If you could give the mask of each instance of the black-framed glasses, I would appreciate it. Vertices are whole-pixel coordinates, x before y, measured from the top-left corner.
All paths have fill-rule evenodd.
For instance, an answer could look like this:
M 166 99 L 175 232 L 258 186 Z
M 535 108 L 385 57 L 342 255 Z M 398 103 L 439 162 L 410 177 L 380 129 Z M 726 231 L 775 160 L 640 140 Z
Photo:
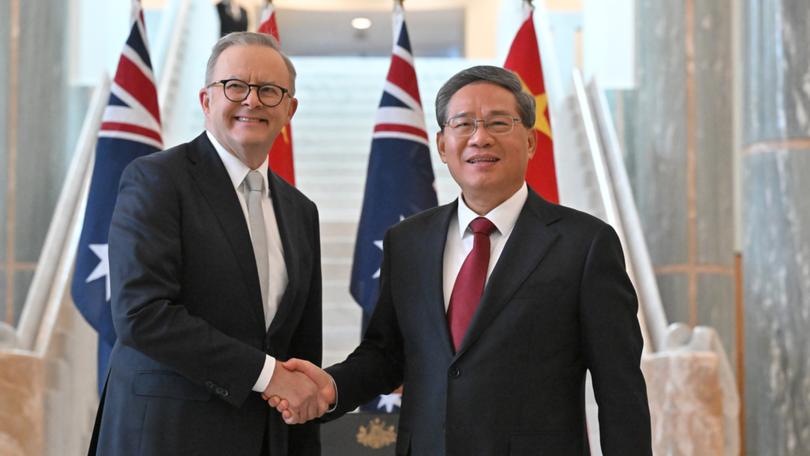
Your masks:
M 288 89 L 271 83 L 263 84 L 250 84 L 239 79 L 224 79 L 210 83 L 207 87 L 211 87 L 218 84 L 222 85 L 224 94 L 227 99 L 233 102 L 241 102 L 247 99 L 250 93 L 251 89 L 255 88 L 260 102 L 265 106 L 270 107 L 274 107 L 280 104 L 284 97 L 284 95 L 289 93 Z
M 496 135 L 504 135 L 513 131 L 515 125 L 521 119 L 507 115 L 497 115 L 482 119 L 476 119 L 473 117 L 465 115 L 460 115 L 450 119 L 445 123 L 444 127 L 448 129 L 448 132 L 456 136 L 465 137 L 474 135 L 478 128 L 479 123 L 483 124 L 484 129 L 491 134 Z

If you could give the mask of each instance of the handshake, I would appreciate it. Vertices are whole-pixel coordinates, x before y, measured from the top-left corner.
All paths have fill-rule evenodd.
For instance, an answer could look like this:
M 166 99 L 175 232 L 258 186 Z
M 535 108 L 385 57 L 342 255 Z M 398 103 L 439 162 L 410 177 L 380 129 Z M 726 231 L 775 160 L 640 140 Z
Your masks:
M 308 361 L 293 358 L 285 362 L 277 361 L 272 377 L 266 389 L 262 394 L 262 398 L 281 413 L 283 420 L 288 424 L 300 424 L 322 416 L 336 401 L 337 392 L 334 382 L 330 375 L 315 365 Z

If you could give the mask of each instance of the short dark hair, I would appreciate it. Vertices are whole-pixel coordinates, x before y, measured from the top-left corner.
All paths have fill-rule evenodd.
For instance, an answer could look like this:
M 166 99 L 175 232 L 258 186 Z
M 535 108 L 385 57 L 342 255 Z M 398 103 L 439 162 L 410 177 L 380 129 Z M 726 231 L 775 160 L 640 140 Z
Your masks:
M 232 32 L 219 39 L 213 47 L 206 66 L 205 85 L 212 83 L 213 71 L 219 57 L 224 50 L 232 46 L 249 46 L 254 45 L 268 47 L 277 51 L 282 58 L 287 68 L 290 75 L 290 86 L 288 89 L 291 95 L 295 95 L 295 86 L 296 72 L 293 64 L 289 57 L 283 53 L 277 40 L 271 35 L 262 33 L 244 32 Z
M 495 84 L 509 90 L 515 97 L 519 115 L 522 124 L 528 128 L 533 128 L 535 123 L 535 100 L 533 96 L 523 90 L 520 80 L 514 73 L 501 67 L 482 65 L 468 68 L 457 73 L 448 80 L 437 93 L 435 105 L 437 121 L 441 129 L 447 122 L 447 107 L 452 96 L 460 89 L 470 84 L 479 82 Z

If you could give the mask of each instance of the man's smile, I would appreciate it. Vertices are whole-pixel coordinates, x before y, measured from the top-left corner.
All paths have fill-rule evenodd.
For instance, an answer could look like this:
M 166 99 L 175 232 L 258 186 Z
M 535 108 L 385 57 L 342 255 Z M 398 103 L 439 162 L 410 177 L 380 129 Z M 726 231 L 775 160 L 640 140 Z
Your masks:
M 267 123 L 269 122 L 265 119 L 257 117 L 247 116 L 234 116 L 234 119 L 239 122 L 248 123 Z
M 501 160 L 499 159 L 501 158 L 491 155 L 477 154 L 465 160 L 468 164 L 482 164 L 495 163 Z

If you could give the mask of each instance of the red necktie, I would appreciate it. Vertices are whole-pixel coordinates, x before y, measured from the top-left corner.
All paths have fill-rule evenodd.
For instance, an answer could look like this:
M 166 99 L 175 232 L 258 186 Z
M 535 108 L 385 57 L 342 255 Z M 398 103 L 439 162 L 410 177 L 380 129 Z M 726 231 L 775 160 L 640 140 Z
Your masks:
M 469 224 L 474 236 L 473 247 L 464 262 L 457 276 L 451 295 L 448 311 L 448 319 L 454 347 L 457 351 L 460 346 L 468 327 L 479 304 L 484 288 L 490 255 L 490 235 L 496 228 L 494 224 L 484 217 L 478 217 Z

